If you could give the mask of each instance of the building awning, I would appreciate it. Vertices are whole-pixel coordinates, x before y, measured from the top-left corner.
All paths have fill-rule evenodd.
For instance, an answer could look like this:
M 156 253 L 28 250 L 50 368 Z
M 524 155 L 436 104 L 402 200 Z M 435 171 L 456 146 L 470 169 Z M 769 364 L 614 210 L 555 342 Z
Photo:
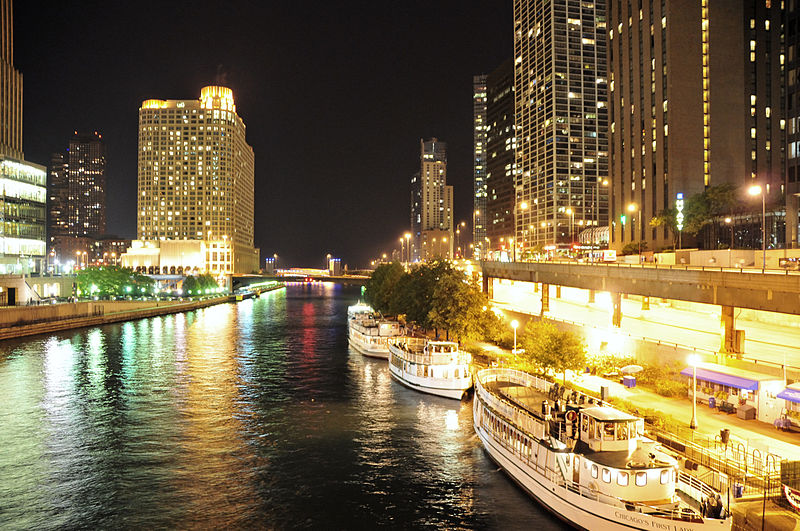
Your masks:
M 800 403 L 800 390 L 789 388 L 784 389 L 784 390 L 777 394 L 777 397 L 796 403 Z
M 758 389 L 758 381 L 742 377 L 729 375 L 722 373 L 698 367 L 696 370 L 698 379 L 744 390 L 749 390 L 754 391 Z M 693 367 L 688 367 L 681 371 L 682 375 L 692 378 L 693 374 Z

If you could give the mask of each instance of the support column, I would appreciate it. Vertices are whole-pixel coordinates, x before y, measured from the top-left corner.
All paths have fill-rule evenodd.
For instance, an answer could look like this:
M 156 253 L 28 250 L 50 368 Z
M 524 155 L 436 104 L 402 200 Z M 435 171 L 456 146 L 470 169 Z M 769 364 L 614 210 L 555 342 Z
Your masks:
M 492 277 L 489 277 L 484 274 L 482 278 L 482 284 L 483 292 L 487 294 L 488 299 L 492 300 L 493 296 L 493 286 Z
M 550 288 L 549 284 L 542 283 L 541 298 L 541 313 L 542 315 L 550 310 L 549 300 L 550 296 Z
M 642 300 L 642 304 L 641 309 L 644 310 L 650 310 L 650 304 L 649 297 L 643 297 Z
M 740 354 L 743 352 L 744 340 L 744 330 L 736 330 L 734 313 L 735 307 L 729 306 L 721 306 L 721 352 L 732 354 Z
M 588 303 L 595 303 L 595 290 L 591 290 L 590 288 L 588 298 Z
M 612 296 L 613 309 L 612 320 L 612 326 L 618 328 L 621 326 L 622 313 L 621 304 L 622 297 L 620 293 L 616 292 L 612 292 L 611 296 Z
M 561 298 L 561 287 L 562 286 L 558 285 L 556 287 L 556 298 L 559 299 Z

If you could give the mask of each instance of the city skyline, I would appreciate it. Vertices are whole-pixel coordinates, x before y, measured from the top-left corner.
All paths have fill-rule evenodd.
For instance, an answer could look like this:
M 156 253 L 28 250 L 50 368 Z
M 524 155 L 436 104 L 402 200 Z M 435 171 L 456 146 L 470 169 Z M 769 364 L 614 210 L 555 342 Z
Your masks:
M 190 95 L 217 81 L 233 89 L 239 111 L 247 118 L 249 139 L 258 162 L 256 173 L 255 247 L 261 247 L 263 258 L 278 252 L 282 264 L 316 265 L 330 252 L 351 266 L 364 265 L 381 246 L 387 253 L 408 227 L 408 204 L 385 197 L 407 197 L 408 176 L 416 168 L 418 138 L 436 136 L 449 142 L 450 183 L 455 187 L 455 221 L 471 223 L 473 186 L 473 143 L 471 121 L 472 77 L 476 71 L 490 71 L 512 48 L 511 2 L 494 9 L 452 3 L 385 6 L 369 13 L 354 7 L 317 6 L 310 18 L 302 9 L 286 6 L 254 7 L 233 1 L 221 14 L 209 3 L 188 11 L 176 6 L 159 6 L 159 16 L 181 21 L 171 34 L 148 28 L 141 6 L 103 6 L 43 7 L 17 2 L 14 7 L 16 65 L 25 74 L 25 143 L 27 159 L 47 165 L 53 148 L 74 130 L 101 130 L 106 144 L 109 181 L 108 231 L 129 238 L 136 236 L 136 202 L 129 199 L 136 193 L 136 110 L 142 101 L 167 94 Z M 218 39 L 193 39 L 192 26 L 212 17 L 218 22 Z M 405 39 L 392 28 L 414 27 L 415 39 Z M 480 26 L 492 37 L 475 40 L 470 29 Z M 319 48 L 320 42 L 335 42 L 332 49 Z M 130 34 L 131 21 L 139 21 L 136 34 Z M 363 219 L 377 219 L 383 222 L 365 224 Z M 267 38 L 260 21 L 267 21 Z

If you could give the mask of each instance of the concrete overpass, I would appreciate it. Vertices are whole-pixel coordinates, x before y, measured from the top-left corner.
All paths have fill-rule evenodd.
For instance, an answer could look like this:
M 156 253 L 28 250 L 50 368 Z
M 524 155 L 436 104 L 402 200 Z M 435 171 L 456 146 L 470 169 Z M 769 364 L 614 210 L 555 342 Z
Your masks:
M 356 275 L 343 275 L 337 276 L 319 275 L 297 276 L 269 275 L 258 275 L 249 274 L 245 275 L 234 275 L 232 283 L 234 289 L 256 283 L 273 280 L 284 282 L 297 282 L 302 281 L 307 278 L 313 281 L 332 282 L 344 284 L 349 284 L 364 285 L 369 278 L 368 276 Z
M 643 297 L 643 308 L 647 308 L 651 297 L 717 305 L 721 306 L 721 324 L 724 328 L 722 350 L 731 353 L 740 353 L 744 335 L 735 329 L 734 308 L 744 308 L 789 314 L 800 315 L 800 271 L 766 270 L 747 268 L 721 268 L 717 267 L 622 264 L 584 264 L 572 262 L 481 262 L 484 291 L 492 296 L 492 279 L 497 278 L 536 283 L 542 288 L 542 312 L 549 311 L 550 286 L 556 286 L 556 297 L 560 296 L 560 285 L 589 290 L 589 302 L 594 302 L 595 291 L 611 292 L 613 304 L 612 324 L 619 327 L 621 322 L 621 295 L 638 295 Z

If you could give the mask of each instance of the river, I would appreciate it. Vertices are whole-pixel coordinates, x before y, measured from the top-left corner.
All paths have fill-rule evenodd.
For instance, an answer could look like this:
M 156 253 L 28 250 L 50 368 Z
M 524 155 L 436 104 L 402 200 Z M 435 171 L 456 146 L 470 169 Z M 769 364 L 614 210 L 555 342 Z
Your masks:
M 327 284 L 295 285 L 236 304 L 224 304 L 192 312 L 0 342 L 0 529 L 212 527 L 290 529 L 446 528 L 451 529 L 558 529 L 562 528 L 490 461 L 473 432 L 471 404 L 417 393 L 391 380 L 386 362 L 363 357 L 347 346 L 346 308 L 358 298 L 359 289 Z

